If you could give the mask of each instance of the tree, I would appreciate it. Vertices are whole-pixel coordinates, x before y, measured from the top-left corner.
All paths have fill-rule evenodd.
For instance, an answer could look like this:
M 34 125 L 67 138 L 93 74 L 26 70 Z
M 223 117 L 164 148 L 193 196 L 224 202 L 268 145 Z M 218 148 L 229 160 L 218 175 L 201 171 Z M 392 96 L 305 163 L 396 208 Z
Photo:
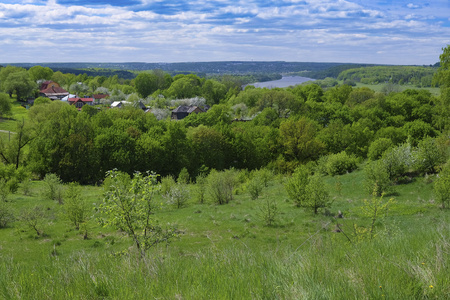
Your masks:
M 313 210 L 314 214 L 317 214 L 319 209 L 329 207 L 331 203 L 330 197 L 322 178 L 317 174 L 310 176 L 307 168 L 303 165 L 300 165 L 294 172 L 291 178 L 289 178 L 285 185 L 285 188 L 289 196 L 295 203 L 297 207 L 309 208 Z
M 436 180 L 434 184 L 434 193 L 438 201 L 441 202 L 442 208 L 447 208 L 450 204 L 450 160 L 442 169 L 439 174 L 439 176 Z
M 7 145 L 4 145 L 0 137 L 0 157 L 8 164 L 14 164 L 16 169 L 18 169 L 22 161 L 22 156 L 23 150 L 33 139 L 32 131 L 26 124 L 24 119 L 16 123 L 16 128 L 15 133 L 12 138 Z
M 36 88 L 37 90 L 37 85 L 30 77 L 27 71 L 18 71 L 20 72 L 15 72 L 8 75 L 8 76 L 3 84 L 4 91 L 8 92 L 11 96 L 15 92 L 18 101 L 20 101 L 27 97 L 31 95 Z
M 316 123 L 305 118 L 303 118 L 297 121 L 291 120 L 284 122 L 280 125 L 280 143 L 284 150 L 285 157 L 289 160 L 297 160 L 300 162 L 306 162 L 318 158 L 324 150 L 325 148 L 324 144 L 315 137 L 319 126 Z
M 441 94 L 438 100 L 436 113 L 436 121 L 437 125 L 441 130 L 450 128 L 450 64 L 450 45 L 447 45 L 447 47 L 443 48 L 443 52 L 440 56 L 440 66 L 433 79 L 433 82 L 439 84 L 441 90 Z
M 39 66 L 34 66 L 29 69 L 28 71 L 32 80 L 36 82 L 38 80 L 42 79 L 46 80 L 50 80 L 54 73 L 53 70 L 48 67 L 44 67 L 37 65 Z
M 137 91 L 141 97 L 146 98 L 158 89 L 158 76 L 152 73 L 139 73 L 137 77 L 134 79 L 134 83 Z
M 154 200 L 154 195 L 158 188 L 156 179 L 157 175 L 149 173 L 145 174 L 139 173 L 135 173 L 132 179 L 128 174 L 115 170 L 107 171 L 107 175 L 104 185 L 105 191 L 103 201 L 98 208 L 101 214 L 100 223 L 104 226 L 112 226 L 128 234 L 133 240 L 141 257 L 145 257 L 146 251 L 160 243 L 169 242 L 171 238 L 175 236 L 175 229 L 171 227 L 165 230 L 153 219 L 153 214 L 156 212 L 157 206 Z
M 5 93 L 0 93 L 0 118 L 2 118 L 5 116 L 11 116 L 12 106 L 9 95 Z
M 66 216 L 73 226 L 75 226 L 76 230 L 79 230 L 81 225 L 87 221 L 89 212 L 89 207 L 85 199 L 81 196 L 79 184 L 73 182 L 68 184 L 67 188 L 64 195 L 64 209 Z

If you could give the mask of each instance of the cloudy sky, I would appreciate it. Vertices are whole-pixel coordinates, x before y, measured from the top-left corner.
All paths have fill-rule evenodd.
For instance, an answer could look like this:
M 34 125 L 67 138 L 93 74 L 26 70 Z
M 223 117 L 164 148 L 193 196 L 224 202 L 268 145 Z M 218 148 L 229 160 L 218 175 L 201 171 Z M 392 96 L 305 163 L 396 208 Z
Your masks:
M 0 0 L 0 63 L 31 62 L 168 62 L 250 60 L 265 61 L 338 62 L 395 64 L 433 64 L 438 61 L 443 48 L 450 44 L 450 0 L 444 0 L 276 0 L 166 0 Z

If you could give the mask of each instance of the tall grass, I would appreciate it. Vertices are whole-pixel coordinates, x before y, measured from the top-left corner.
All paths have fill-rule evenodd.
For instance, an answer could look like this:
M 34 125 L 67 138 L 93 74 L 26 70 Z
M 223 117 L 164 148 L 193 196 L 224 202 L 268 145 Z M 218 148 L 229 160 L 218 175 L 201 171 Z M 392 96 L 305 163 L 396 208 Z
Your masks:
M 237 241 L 221 249 L 213 247 L 190 253 L 184 253 L 162 248 L 156 250 L 143 260 L 136 255 L 112 256 L 105 253 L 94 253 L 78 252 L 65 259 L 60 259 L 56 256 L 41 257 L 42 262 L 34 264 L 22 264 L 14 261 L 14 257 L 2 257 L 0 265 L 0 298 L 5 299 L 161 299 L 431 299 L 444 299 L 450 296 L 450 230 L 447 216 L 441 215 L 436 222 L 436 230 L 430 232 L 429 228 L 412 232 L 400 231 L 393 235 L 383 235 L 376 239 L 355 244 L 346 242 L 340 234 L 329 231 L 324 234 L 315 236 L 300 248 L 293 245 L 261 252 L 247 247 L 244 242 Z

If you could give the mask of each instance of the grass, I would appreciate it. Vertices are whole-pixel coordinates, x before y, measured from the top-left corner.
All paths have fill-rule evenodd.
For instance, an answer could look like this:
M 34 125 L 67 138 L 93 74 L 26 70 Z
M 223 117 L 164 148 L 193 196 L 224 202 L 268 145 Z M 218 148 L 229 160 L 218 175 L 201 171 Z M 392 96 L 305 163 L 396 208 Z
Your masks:
M 450 242 L 449 211 L 440 209 L 433 201 L 432 184 L 419 178 L 408 184 L 396 186 L 393 196 L 396 202 L 387 216 L 376 223 L 377 235 L 373 240 L 355 238 L 352 225 L 367 226 L 371 221 L 362 215 L 359 208 L 368 197 L 363 190 L 363 171 L 356 171 L 342 176 L 325 178 L 334 201 L 329 213 L 315 216 L 310 212 L 294 206 L 287 196 L 281 178 L 275 178 L 256 201 L 243 188 L 228 205 L 216 205 L 212 203 L 198 204 L 194 198 L 190 199 L 186 207 L 179 209 L 166 205 L 155 216 L 161 224 L 178 224 L 181 235 L 168 246 L 161 245 L 153 249 L 145 259 L 139 259 L 129 238 L 117 231 L 100 227 L 95 221 L 94 210 L 89 225 L 89 239 L 85 240 L 63 216 L 63 206 L 42 197 L 43 182 L 32 182 L 32 196 L 21 195 L 20 191 L 8 199 L 19 215 L 20 211 L 38 204 L 46 209 L 47 216 L 42 223 L 45 235 L 41 238 L 17 221 L 7 228 L 0 229 L 0 299 L 59 299 L 64 298 L 87 299 L 283 299 L 443 299 L 450 297 Z M 276 201 L 280 213 L 275 226 L 266 227 L 258 215 L 259 207 L 268 198 Z M 93 206 L 102 200 L 101 187 L 84 186 L 82 193 Z M 339 210 L 343 212 L 345 219 L 333 219 Z M 337 180 L 343 185 L 340 193 L 335 189 Z M 337 220 L 344 232 L 336 232 Z M 128 249 L 130 254 L 120 255 L 120 251 Z M 348 241 L 344 233 L 353 240 Z

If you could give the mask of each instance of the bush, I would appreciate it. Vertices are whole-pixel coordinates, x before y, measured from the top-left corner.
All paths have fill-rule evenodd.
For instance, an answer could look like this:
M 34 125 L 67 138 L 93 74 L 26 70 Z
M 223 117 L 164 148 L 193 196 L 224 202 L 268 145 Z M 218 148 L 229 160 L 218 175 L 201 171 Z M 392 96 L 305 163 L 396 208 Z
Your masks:
M 164 195 L 168 204 L 172 205 L 176 208 L 181 208 L 185 206 L 189 198 L 189 191 L 187 188 L 186 184 L 181 183 L 177 183 L 177 184 L 171 186 L 169 192 Z
M 436 171 L 436 167 L 446 162 L 447 157 L 446 148 L 439 145 L 436 139 L 432 138 L 426 138 L 418 143 L 417 151 L 414 153 L 415 169 L 420 172 L 435 173 Z
M 365 173 L 365 188 L 368 193 L 376 196 L 380 196 L 384 193 L 388 193 L 391 189 L 392 182 L 390 178 L 389 173 L 383 160 L 378 160 L 376 161 L 372 161 L 367 164 L 364 169 Z
M 167 176 L 166 176 L 161 179 L 161 183 L 160 194 L 164 196 L 165 195 L 169 193 L 171 189 L 176 183 L 173 177 L 169 175 Z
M 70 222 L 74 225 L 77 230 L 79 230 L 81 225 L 86 222 L 88 218 L 89 208 L 85 200 L 81 195 L 79 185 L 76 183 L 70 183 L 65 193 L 64 198 L 64 208 L 66 216 Z
M 337 175 L 341 175 L 346 173 L 351 172 L 357 168 L 357 158 L 353 155 L 349 155 L 344 151 L 341 152 L 336 154 L 329 155 L 326 164 L 326 169 L 328 174 L 332 176 Z
M 442 169 L 439 173 L 438 177 L 434 184 L 434 192 L 436 199 L 436 200 L 440 202 L 442 206 L 442 208 L 445 208 L 449 206 L 450 202 L 450 160 Z
M 367 155 L 370 160 L 376 160 L 382 157 L 383 153 L 394 146 L 394 144 L 390 138 L 379 138 L 371 143 L 368 150 L 368 155 Z
M 207 178 L 207 189 L 208 193 L 212 200 L 214 202 L 220 205 L 228 203 L 233 199 L 233 191 L 237 183 L 236 174 L 237 172 L 233 169 L 232 169 L 219 172 L 213 169 Z
M 8 224 L 14 220 L 14 216 L 11 208 L 8 202 L 0 201 L 0 228 L 4 228 L 7 227 Z
M 44 186 L 43 195 L 45 198 L 58 201 L 59 204 L 62 204 L 63 200 L 63 187 L 60 178 L 55 174 L 50 173 L 45 175 L 43 182 L 44 182 Z
M 262 178 L 259 176 L 254 176 L 249 182 L 247 186 L 247 189 L 250 194 L 252 200 L 257 200 L 262 191 L 264 187 L 264 183 Z
M 412 150 L 410 144 L 406 143 L 401 145 L 400 145 L 391 149 L 387 151 L 383 154 L 382 159 L 384 165 L 388 173 L 390 181 L 394 181 L 397 180 L 407 172 L 409 171 L 414 164 L 414 159 Z
M 276 202 L 272 200 L 268 199 L 260 206 L 260 211 L 259 216 L 263 221 L 266 226 L 272 226 L 276 221 L 277 216 L 279 212 L 278 211 L 278 206 Z
M 178 176 L 177 182 L 180 183 L 188 184 L 190 182 L 190 178 L 188 170 L 184 166 L 180 172 Z

